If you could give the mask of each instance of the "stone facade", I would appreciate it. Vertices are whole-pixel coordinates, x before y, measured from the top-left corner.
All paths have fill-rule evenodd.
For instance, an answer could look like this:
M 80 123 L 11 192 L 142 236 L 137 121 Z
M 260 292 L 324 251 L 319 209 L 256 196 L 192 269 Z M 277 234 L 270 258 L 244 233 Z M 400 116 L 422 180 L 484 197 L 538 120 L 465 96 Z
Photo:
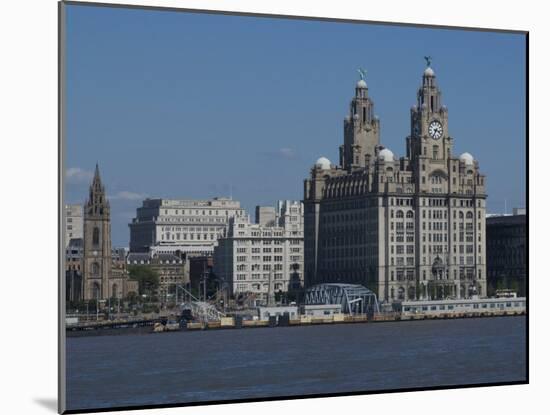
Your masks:
M 82 268 L 83 254 L 83 242 L 82 238 L 74 238 L 70 240 L 68 245 L 65 250 L 65 267 L 66 289 L 66 301 L 77 301 L 83 298 L 82 288 L 83 282 Z
M 256 206 L 255 213 L 255 223 L 264 226 L 274 226 L 276 219 L 276 210 L 274 206 Z
M 83 300 L 104 300 L 110 298 L 123 298 L 130 292 L 137 292 L 137 282 L 129 280 L 124 261 L 113 261 L 111 246 L 111 235 L 110 208 L 104 187 L 101 182 L 98 166 L 96 165 L 94 177 L 89 190 L 89 196 L 84 208 L 83 241 L 83 257 L 82 261 L 83 277 Z
M 83 218 L 82 205 L 78 204 L 69 204 L 65 206 L 65 246 L 67 247 L 69 244 L 71 239 L 81 239 L 83 236 Z
M 128 266 L 137 265 L 149 267 L 156 272 L 159 278 L 158 297 L 161 302 L 167 302 L 176 297 L 173 297 L 176 290 L 176 286 L 182 286 L 188 290 L 190 281 L 189 274 L 189 261 L 184 257 L 171 254 L 157 254 L 151 255 L 147 253 L 130 253 L 127 257 L 127 262 Z
M 130 252 L 173 253 L 179 252 L 184 254 L 211 255 L 217 242 L 218 235 L 225 229 L 230 218 L 245 215 L 244 209 L 240 208 L 240 203 L 231 199 L 223 198 L 215 198 L 211 200 L 188 200 L 148 199 L 144 200 L 142 206 L 138 208 L 136 216 L 129 225 L 130 229 Z
M 217 277 L 227 282 L 233 295 L 246 294 L 252 294 L 261 303 L 267 303 L 269 293 L 284 292 L 301 289 L 303 282 L 303 204 L 298 201 L 279 201 L 274 223 L 270 225 L 253 224 L 248 217 L 235 217 L 230 220 L 228 228 L 224 236 L 219 239 L 219 243 L 214 252 L 214 271 Z
M 465 298 L 476 294 L 486 296 L 485 230 L 485 176 L 480 173 L 478 162 L 467 152 L 458 157 L 453 155 L 454 140 L 448 131 L 448 110 L 443 104 L 433 68 L 427 67 L 422 77 L 422 83 L 417 93 L 417 104 L 410 109 L 410 134 L 406 139 L 406 156 L 397 159 L 390 150 L 379 144 L 380 120 L 374 114 L 374 103 L 368 95 L 367 84 L 362 80 L 357 83 L 349 114 L 344 121 L 344 144 L 340 148 L 340 164 L 334 166 L 327 158 L 319 158 L 304 183 L 305 286 L 326 282 L 345 282 L 365 285 L 376 293 L 381 301 L 448 297 Z

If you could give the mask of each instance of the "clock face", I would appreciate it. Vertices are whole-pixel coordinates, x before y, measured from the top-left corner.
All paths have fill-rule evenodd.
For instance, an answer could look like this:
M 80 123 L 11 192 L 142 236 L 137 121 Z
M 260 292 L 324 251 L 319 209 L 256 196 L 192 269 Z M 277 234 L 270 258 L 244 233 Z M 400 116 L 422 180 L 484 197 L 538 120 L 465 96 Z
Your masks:
M 434 121 L 430 123 L 428 131 L 431 138 L 436 139 L 436 140 L 442 137 L 443 133 L 443 129 L 441 124 L 437 121 Z
M 95 256 L 99 255 L 98 254 L 98 251 L 96 250 L 95 250 L 91 253 Z

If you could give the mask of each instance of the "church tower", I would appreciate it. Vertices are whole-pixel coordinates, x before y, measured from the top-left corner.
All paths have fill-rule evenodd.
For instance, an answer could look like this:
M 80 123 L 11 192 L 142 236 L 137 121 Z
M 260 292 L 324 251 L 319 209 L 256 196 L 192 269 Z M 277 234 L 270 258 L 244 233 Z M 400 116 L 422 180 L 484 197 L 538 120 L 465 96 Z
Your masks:
M 368 96 L 368 88 L 364 78 L 367 73 L 363 70 L 359 70 L 361 79 L 357 82 L 355 90 L 355 95 L 350 104 L 350 110 L 349 114 L 344 121 L 344 143 L 340 148 L 340 164 L 345 170 L 351 171 L 357 168 L 363 168 L 374 162 L 375 154 L 375 150 L 379 143 L 380 125 L 379 119 L 374 114 L 374 103 Z
M 451 158 L 452 150 L 452 139 L 449 135 L 448 130 L 448 112 L 446 106 L 442 105 L 441 91 L 437 84 L 435 72 L 431 67 L 431 57 L 425 57 L 427 65 L 422 78 L 422 84 L 417 93 L 417 104 L 411 108 L 411 130 L 410 135 L 407 140 L 407 157 L 416 163 L 421 158 L 440 163 L 445 166 L 447 160 Z
M 84 227 L 83 231 L 84 245 L 83 275 L 84 279 L 84 299 L 106 299 L 110 297 L 109 286 L 109 280 L 111 273 L 112 258 L 111 247 L 110 210 L 108 199 L 107 201 L 104 187 L 101 182 L 98 165 L 96 164 L 95 172 L 92 183 L 89 190 L 89 195 L 84 208 Z

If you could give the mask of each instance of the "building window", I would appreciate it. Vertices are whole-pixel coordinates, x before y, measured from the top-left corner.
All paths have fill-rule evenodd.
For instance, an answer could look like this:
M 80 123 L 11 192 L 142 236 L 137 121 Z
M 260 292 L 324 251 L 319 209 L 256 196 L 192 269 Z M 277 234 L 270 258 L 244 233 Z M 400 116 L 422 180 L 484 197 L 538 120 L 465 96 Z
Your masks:
M 94 227 L 93 230 L 93 236 L 92 241 L 93 245 L 99 245 L 99 229 L 98 227 Z

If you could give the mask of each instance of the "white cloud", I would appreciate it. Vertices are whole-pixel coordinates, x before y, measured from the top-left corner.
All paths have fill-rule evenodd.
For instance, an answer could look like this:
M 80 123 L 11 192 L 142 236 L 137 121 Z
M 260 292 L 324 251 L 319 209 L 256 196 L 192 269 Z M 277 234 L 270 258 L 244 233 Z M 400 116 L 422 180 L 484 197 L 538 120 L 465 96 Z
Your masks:
M 109 199 L 117 200 L 141 200 L 146 198 L 148 196 L 145 194 L 128 191 L 120 191 L 115 194 L 111 196 L 109 196 Z
M 295 150 L 291 148 L 287 147 L 283 147 L 276 150 L 265 153 L 270 157 L 278 159 L 285 159 L 289 160 L 294 159 L 298 156 Z
M 296 157 L 296 153 L 294 149 L 290 148 L 283 147 L 278 150 L 278 152 L 282 158 L 292 159 Z
M 65 175 L 68 182 L 76 183 L 87 182 L 91 181 L 93 177 L 93 172 L 82 169 L 78 167 L 72 167 L 67 169 Z

